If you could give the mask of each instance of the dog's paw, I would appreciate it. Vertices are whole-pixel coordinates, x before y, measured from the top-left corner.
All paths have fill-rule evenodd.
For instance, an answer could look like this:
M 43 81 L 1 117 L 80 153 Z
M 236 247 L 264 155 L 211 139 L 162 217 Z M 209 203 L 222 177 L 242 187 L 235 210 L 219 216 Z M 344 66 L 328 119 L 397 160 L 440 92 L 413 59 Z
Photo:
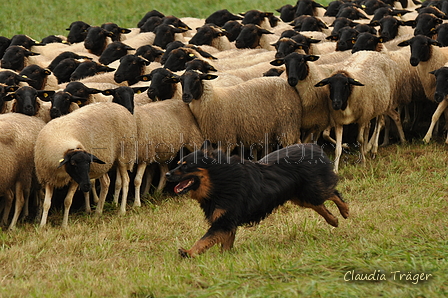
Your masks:
M 182 248 L 178 249 L 178 251 L 179 255 L 183 258 L 189 258 L 191 257 L 188 251 Z

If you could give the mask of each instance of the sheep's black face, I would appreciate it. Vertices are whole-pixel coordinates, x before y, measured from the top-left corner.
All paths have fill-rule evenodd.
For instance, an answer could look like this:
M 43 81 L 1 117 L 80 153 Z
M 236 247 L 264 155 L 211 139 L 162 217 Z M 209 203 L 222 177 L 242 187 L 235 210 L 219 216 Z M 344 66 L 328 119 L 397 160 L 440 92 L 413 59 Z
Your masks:
M 359 34 L 354 45 L 353 46 L 352 53 L 353 53 L 364 50 L 371 51 L 375 51 L 379 43 L 379 38 L 368 32 L 364 32 L 364 33 Z
M 37 91 L 33 87 L 25 86 L 20 88 L 15 92 L 16 103 L 15 104 L 15 112 L 21 113 L 26 115 L 33 116 L 37 113 Z
M 56 92 L 51 101 L 50 115 L 51 119 L 54 119 L 63 115 L 65 115 L 69 113 L 70 103 L 71 105 L 70 97 L 71 97 L 69 93 L 61 91 L 57 92 Z
M 432 50 L 431 46 L 440 44 L 438 42 L 427 37 L 423 35 L 418 35 L 408 40 L 400 43 L 398 46 L 403 46 L 410 45 L 411 51 L 410 64 L 415 67 L 421 62 L 424 62 L 429 60 L 431 56 Z
M 438 103 L 442 102 L 448 94 L 448 67 L 442 67 L 438 69 L 431 72 L 429 73 L 436 77 L 436 88 L 434 96 L 434 100 L 437 104 Z
M 164 64 L 164 67 L 174 72 L 177 71 L 184 70 L 186 62 L 193 60 L 193 59 L 197 57 L 186 49 L 178 48 L 180 49 L 175 49 L 171 51 L 168 55 Z
M 168 70 L 163 68 L 159 68 L 152 71 L 148 77 L 152 81 L 147 91 L 148 97 L 154 101 L 158 98 L 160 100 L 164 100 L 172 98 L 176 89 L 176 85 L 179 81 L 178 77 Z
M 26 56 L 27 50 L 19 46 L 9 46 L 11 47 L 7 48 L 1 60 L 1 67 L 4 68 L 11 69 L 17 71 L 21 71 L 24 67 L 25 60 L 24 62 L 24 60 Z
M 309 72 L 309 68 L 307 64 L 308 59 L 309 55 L 303 55 L 295 52 L 288 55 L 284 58 L 284 61 L 286 68 L 289 86 L 295 87 L 299 81 L 304 80 L 307 76 Z
M 258 31 L 261 30 L 254 25 L 250 24 L 242 27 L 242 29 L 235 41 L 235 46 L 240 49 L 245 48 L 255 48 L 259 46 L 259 42 L 261 37 L 261 33 Z
M 388 16 L 385 17 L 379 21 L 380 23 L 380 27 L 379 32 L 380 36 L 385 40 L 383 41 L 387 41 L 391 40 L 397 36 L 399 27 L 398 20 L 391 16 L 387 17 Z
M 196 34 L 190 39 L 189 44 L 193 44 L 198 46 L 203 45 L 211 45 L 214 38 L 218 36 L 215 32 L 215 28 L 214 30 L 211 26 L 204 26 L 199 29 L 198 30 Z
M 67 153 L 64 157 L 64 159 L 60 162 L 60 166 L 65 165 L 65 170 L 74 181 L 78 184 L 81 191 L 86 192 L 90 191 L 91 187 L 90 179 L 89 175 L 90 169 L 90 163 L 93 162 L 104 164 L 105 163 L 93 155 L 84 151 L 78 150 L 72 150 Z
M 193 99 L 199 99 L 203 92 L 203 87 L 202 83 L 201 74 L 197 72 L 193 71 L 187 71 L 180 77 L 180 81 L 182 86 L 182 99 L 186 104 L 191 103 Z

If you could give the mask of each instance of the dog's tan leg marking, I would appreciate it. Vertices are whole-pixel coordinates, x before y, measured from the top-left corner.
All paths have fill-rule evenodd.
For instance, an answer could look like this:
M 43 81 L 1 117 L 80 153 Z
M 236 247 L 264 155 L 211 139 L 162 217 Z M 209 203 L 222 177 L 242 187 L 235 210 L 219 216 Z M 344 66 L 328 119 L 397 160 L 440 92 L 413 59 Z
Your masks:
M 182 257 L 194 257 L 204 252 L 216 244 L 222 244 L 222 251 L 230 249 L 233 245 L 234 240 L 235 236 L 235 232 L 231 231 L 218 231 L 214 232 L 208 233 L 195 243 L 191 249 L 187 250 L 183 249 L 184 248 L 179 249 L 179 252 Z
M 328 199 L 332 201 L 337 205 L 337 206 L 341 214 L 344 218 L 347 218 L 349 215 L 349 208 L 347 203 L 343 201 L 340 197 L 335 194 Z
M 306 208 L 310 208 L 314 210 L 326 220 L 326 222 L 335 227 L 339 226 L 338 225 L 338 219 L 333 215 L 331 213 L 323 204 L 319 205 L 313 205 L 309 203 L 302 202 L 296 199 L 291 201 L 296 204 Z

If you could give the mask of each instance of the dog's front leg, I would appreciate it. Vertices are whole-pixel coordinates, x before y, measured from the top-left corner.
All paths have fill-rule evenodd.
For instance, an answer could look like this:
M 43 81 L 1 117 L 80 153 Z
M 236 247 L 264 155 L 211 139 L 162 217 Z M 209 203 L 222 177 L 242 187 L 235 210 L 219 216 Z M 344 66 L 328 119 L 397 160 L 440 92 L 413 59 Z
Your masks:
M 236 229 L 232 230 L 233 231 L 214 230 L 213 231 L 211 227 L 206 234 L 202 238 L 196 242 L 190 250 L 188 250 L 181 248 L 179 250 L 179 254 L 183 257 L 194 257 L 204 252 L 216 244 L 221 244 L 222 246 L 221 252 L 227 250 L 233 247 L 233 241 L 234 243 Z

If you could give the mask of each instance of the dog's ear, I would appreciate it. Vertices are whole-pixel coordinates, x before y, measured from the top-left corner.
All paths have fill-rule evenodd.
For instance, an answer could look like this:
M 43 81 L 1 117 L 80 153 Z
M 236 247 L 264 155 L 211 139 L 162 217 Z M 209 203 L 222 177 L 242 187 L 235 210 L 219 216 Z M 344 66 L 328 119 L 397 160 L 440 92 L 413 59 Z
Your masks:
M 204 154 L 205 155 L 206 155 L 210 152 L 212 151 L 212 145 L 210 141 L 209 140 L 205 140 L 202 145 L 200 149 Z

